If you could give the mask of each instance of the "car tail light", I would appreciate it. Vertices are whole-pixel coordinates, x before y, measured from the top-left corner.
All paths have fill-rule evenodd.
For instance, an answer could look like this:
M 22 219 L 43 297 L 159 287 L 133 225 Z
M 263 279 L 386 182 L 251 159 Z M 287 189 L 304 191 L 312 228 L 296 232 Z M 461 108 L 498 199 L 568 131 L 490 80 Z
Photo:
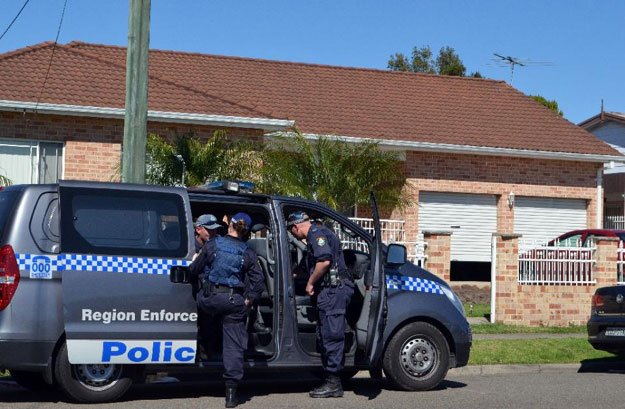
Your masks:
M 598 294 L 594 294 L 592 297 L 591 302 L 591 306 L 594 307 L 603 307 L 604 305 L 604 298 L 603 296 Z
M 0 311 L 5 309 L 8 306 L 12 299 L 18 286 L 20 278 L 20 274 L 16 258 L 13 249 L 9 244 L 4 246 L 0 247 Z

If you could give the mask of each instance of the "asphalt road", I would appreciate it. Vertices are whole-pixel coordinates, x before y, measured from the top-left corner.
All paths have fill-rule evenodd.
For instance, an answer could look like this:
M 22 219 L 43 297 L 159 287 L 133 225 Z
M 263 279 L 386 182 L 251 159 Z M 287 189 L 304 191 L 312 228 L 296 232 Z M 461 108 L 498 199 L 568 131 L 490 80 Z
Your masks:
M 340 399 L 310 399 L 306 392 L 314 385 L 312 380 L 292 377 L 288 380 L 256 380 L 247 382 L 242 390 L 245 402 L 239 407 L 246 408 L 278 409 L 283 408 L 352 408 L 356 409 L 371 408 L 461 408 L 465 409 L 504 408 L 518 409 L 537 408 L 569 409 L 580 408 L 623 408 L 625 400 L 625 367 L 622 371 L 594 372 L 579 373 L 571 370 L 537 373 L 509 373 L 494 375 L 475 375 L 451 374 L 437 390 L 425 392 L 402 392 L 389 389 L 384 381 L 380 382 L 365 378 L 352 379 L 347 385 L 345 397 Z M 179 383 L 140 385 L 133 387 L 121 402 L 99 405 L 98 409 L 219 408 L 223 407 L 222 389 L 220 384 L 213 382 L 196 382 L 192 383 Z M 32 393 L 20 388 L 12 382 L 0 382 L 0 408 L 14 409 L 25 408 L 65 408 L 90 407 L 67 403 L 62 395 L 55 393 Z

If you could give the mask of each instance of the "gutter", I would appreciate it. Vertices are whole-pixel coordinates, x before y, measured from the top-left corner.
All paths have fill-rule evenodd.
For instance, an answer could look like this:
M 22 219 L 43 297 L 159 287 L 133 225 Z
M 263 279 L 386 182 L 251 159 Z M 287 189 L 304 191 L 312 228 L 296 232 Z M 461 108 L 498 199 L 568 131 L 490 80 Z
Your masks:
M 148 110 L 148 121 L 161 122 L 219 126 L 259 129 L 270 131 L 280 131 L 290 129 L 296 121 L 283 119 L 263 118 L 243 117 L 189 113 Z M 0 111 L 25 112 L 59 115 L 82 116 L 104 118 L 124 119 L 125 113 L 124 108 L 101 107 L 59 104 L 27 102 L 4 100 L 0 100 Z
M 491 147 L 424 142 L 366 138 L 345 136 L 310 134 L 302 134 L 307 140 L 317 140 L 322 136 L 330 140 L 336 140 L 351 143 L 356 143 L 368 141 L 378 143 L 381 148 L 388 148 L 443 153 L 466 154 L 497 156 L 516 157 L 536 159 L 543 159 L 572 161 L 602 163 L 613 161 L 620 162 L 625 162 L 625 156 L 615 155 L 590 154 L 563 152 L 531 150 L 508 148 Z M 296 133 L 290 132 L 280 133 L 275 133 L 267 134 L 270 138 L 278 136 L 294 137 Z

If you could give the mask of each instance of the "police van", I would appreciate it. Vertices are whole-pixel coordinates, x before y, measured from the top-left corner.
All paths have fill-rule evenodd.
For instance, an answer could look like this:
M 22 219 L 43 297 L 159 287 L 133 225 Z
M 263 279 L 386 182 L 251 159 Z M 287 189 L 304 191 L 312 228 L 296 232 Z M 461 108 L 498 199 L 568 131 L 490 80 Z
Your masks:
M 153 374 L 220 373 L 222 366 L 221 355 L 201 356 L 198 346 L 198 313 L 186 270 L 195 252 L 193 218 L 208 212 L 220 218 L 243 210 L 251 216 L 254 226 L 247 244 L 255 250 L 266 281 L 266 291 L 261 298 L 258 315 L 271 332 L 252 333 L 245 357 L 247 375 L 257 371 L 315 370 L 321 367 L 315 341 L 316 314 L 305 291 L 306 279 L 293 274 L 307 249 L 287 232 L 285 218 L 293 210 L 304 210 L 310 217 L 334 230 L 341 239 L 347 265 L 355 279 L 356 289 L 347 313 L 345 379 L 360 370 L 370 370 L 373 377 L 384 373 L 395 387 L 405 390 L 427 390 L 438 386 L 450 368 L 467 365 L 472 337 L 461 303 L 445 281 L 406 261 L 406 247 L 381 242 L 378 212 L 372 195 L 373 235 L 344 216 L 320 204 L 296 198 L 253 194 L 241 183 L 225 183 L 215 188 L 188 188 L 93 182 L 65 181 L 52 185 L 17 185 L 0 189 L 0 368 L 9 370 L 16 383 L 31 389 L 58 387 L 76 402 L 101 402 L 119 399 L 134 382 L 141 382 Z

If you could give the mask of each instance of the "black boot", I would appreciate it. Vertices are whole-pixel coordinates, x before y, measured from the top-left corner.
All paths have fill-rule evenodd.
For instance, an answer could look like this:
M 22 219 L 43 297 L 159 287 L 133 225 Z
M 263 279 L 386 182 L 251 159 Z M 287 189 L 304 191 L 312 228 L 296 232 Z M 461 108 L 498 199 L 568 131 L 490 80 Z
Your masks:
M 309 395 L 314 398 L 342 397 L 344 393 L 343 390 L 340 377 L 335 374 L 328 374 L 324 383 L 319 387 L 311 391 Z
M 227 384 L 226 386 L 225 395 L 225 407 L 228 408 L 233 408 L 237 406 L 239 402 L 236 393 L 236 389 L 237 389 L 236 385 Z

